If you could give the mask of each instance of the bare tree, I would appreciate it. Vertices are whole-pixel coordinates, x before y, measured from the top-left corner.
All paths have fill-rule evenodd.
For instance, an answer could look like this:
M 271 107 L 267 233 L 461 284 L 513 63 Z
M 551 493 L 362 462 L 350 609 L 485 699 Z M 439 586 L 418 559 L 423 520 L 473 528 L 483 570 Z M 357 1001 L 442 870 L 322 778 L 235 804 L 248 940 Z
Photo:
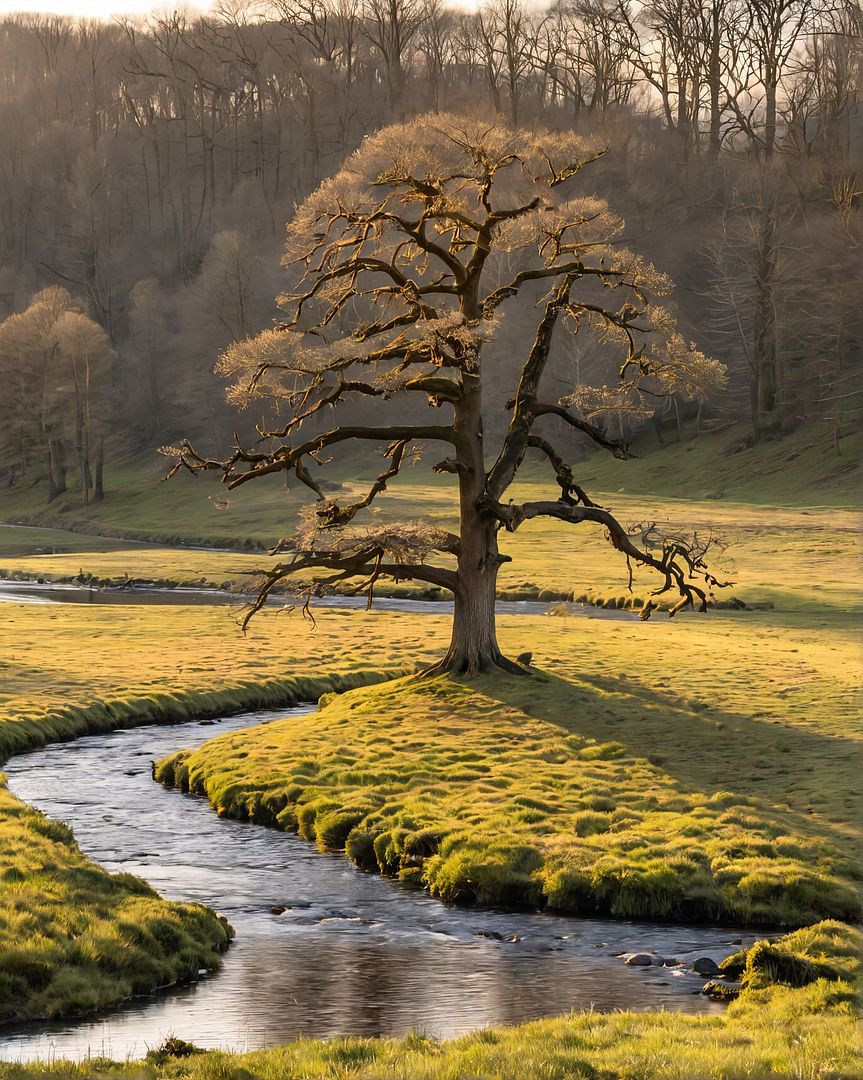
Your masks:
M 533 70 L 537 45 L 535 33 L 536 29 L 521 0 L 488 0 L 479 13 L 482 35 L 488 49 L 496 55 L 495 65 L 506 87 L 512 125 L 518 127 L 520 116 L 520 105 L 526 81 Z
M 202 310 L 214 316 L 228 333 L 230 340 L 237 341 L 249 335 L 254 323 L 253 310 L 258 292 L 255 287 L 260 263 L 247 239 L 236 230 L 226 230 L 215 235 L 204 259 L 196 283 L 196 290 Z
M 303 268 L 301 281 L 280 300 L 288 321 L 280 328 L 229 348 L 218 368 L 234 380 L 229 397 L 240 405 L 270 401 L 283 418 L 260 428 L 261 444 L 237 448 L 225 461 L 202 457 L 188 443 L 162 451 L 177 458 L 172 470 L 217 470 L 231 489 L 272 474 L 295 474 L 320 500 L 306 512 L 296 536 L 275 548 L 293 557 L 270 570 L 253 610 L 261 608 L 273 586 L 293 573 L 328 570 L 324 584 L 359 578 L 370 592 L 379 576 L 428 582 L 451 591 L 456 601 L 451 646 L 435 671 L 521 670 L 502 655 L 495 638 L 495 593 L 501 555 L 497 534 L 539 517 L 599 525 L 626 559 L 652 567 L 661 575 L 657 592 L 678 591 L 676 610 L 693 603 L 703 610 L 714 579 L 704 563 L 704 550 L 675 540 L 655 555 L 636 546 L 623 526 L 580 487 L 561 453 L 543 432 L 544 417 L 558 418 L 619 458 L 628 456 L 624 441 L 609 437 L 597 420 L 609 411 L 652 412 L 654 401 L 672 393 L 697 396 L 722 380 L 722 368 L 682 339 L 669 313 L 652 299 L 670 284 L 645 261 L 613 244 L 622 225 L 601 201 L 566 192 L 587 164 L 603 154 L 576 137 L 541 132 L 521 135 L 506 126 L 431 115 L 376 134 L 300 208 L 289 229 L 284 265 Z M 456 477 L 460 518 L 458 534 L 418 523 L 357 524 L 358 516 L 387 488 L 416 444 L 443 448 L 436 470 Z M 482 355 L 497 333 L 502 311 L 538 287 L 544 288 L 536 330 L 508 404 L 509 424 L 497 452 L 484 441 L 483 384 L 496 375 Z M 563 397 L 546 398 L 542 380 L 558 335 L 592 326 L 621 351 L 616 386 L 573 385 Z M 363 498 L 328 499 L 307 468 L 331 447 L 354 441 L 384 444 L 387 464 Z M 558 498 L 517 504 L 505 498 L 530 448 L 544 454 L 554 477 Z M 357 398 L 379 403 L 383 423 L 345 423 L 304 438 L 300 429 L 313 418 Z M 449 415 L 442 419 L 404 422 L 411 398 Z
M 397 111 L 401 105 L 405 87 L 405 62 L 407 51 L 427 16 L 427 10 L 422 0 L 366 0 L 364 30 L 369 39 L 380 54 L 385 66 L 389 103 L 392 110 Z
M 759 138 L 755 128 L 750 125 L 749 133 L 759 141 L 766 158 L 770 159 L 776 146 L 779 88 L 788 71 L 788 63 L 803 36 L 815 26 L 825 4 L 820 0 L 750 0 L 747 6 L 749 17 L 746 33 L 747 50 L 751 58 L 764 95 L 763 110 L 763 129 Z
M 105 331 L 82 311 L 65 289 L 53 287 L 36 294 L 25 311 L 11 316 L 0 325 L 0 375 L 6 388 L 4 418 L 12 422 L 11 445 L 17 453 L 22 470 L 26 466 L 28 448 L 34 448 L 45 461 L 49 503 L 67 490 L 67 446 L 72 443 L 80 475 L 82 499 L 85 505 L 94 486 L 93 460 L 91 456 L 95 406 L 104 392 L 114 355 Z M 101 440 L 97 440 L 97 458 L 101 460 Z M 102 472 L 97 460 L 97 472 Z

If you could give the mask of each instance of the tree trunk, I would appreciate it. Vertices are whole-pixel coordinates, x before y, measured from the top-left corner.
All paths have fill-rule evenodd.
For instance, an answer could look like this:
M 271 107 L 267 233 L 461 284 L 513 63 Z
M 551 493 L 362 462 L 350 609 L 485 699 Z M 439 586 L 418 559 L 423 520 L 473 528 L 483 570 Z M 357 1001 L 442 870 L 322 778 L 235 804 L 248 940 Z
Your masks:
M 66 470 L 63 458 L 63 450 L 62 441 L 58 439 L 49 439 L 48 444 L 48 503 L 67 491 L 66 478 Z
M 482 443 L 481 392 L 478 378 L 474 377 L 476 384 L 455 407 L 454 425 L 459 439 L 458 451 L 460 510 L 460 541 L 458 559 L 458 582 L 454 598 L 454 616 L 451 642 L 445 657 L 430 669 L 429 674 L 450 673 L 471 676 L 491 670 L 524 675 L 524 670 L 503 656 L 497 643 L 495 605 L 497 579 L 500 566 L 506 559 L 499 554 L 497 539 L 497 520 L 478 505 L 485 490 L 485 467 Z
M 767 80 L 766 95 L 765 137 L 764 141 L 765 149 L 765 157 L 769 160 L 773 155 L 775 147 L 777 128 L 777 84 L 775 78 L 771 73 Z
M 776 405 L 778 357 L 774 291 L 776 272 L 776 257 L 773 210 L 772 202 L 766 201 L 761 209 L 757 240 L 757 259 L 755 269 L 755 296 L 753 358 L 755 367 L 755 381 L 753 389 L 753 421 L 755 441 L 759 441 L 771 428 L 771 416 Z
M 98 502 L 103 501 L 105 496 L 103 475 L 104 469 L 104 435 L 100 435 L 97 447 L 95 465 L 94 499 Z
M 711 160 L 717 160 L 721 147 L 721 108 L 720 104 L 722 80 L 721 69 L 721 37 L 719 3 L 714 0 L 710 15 L 710 34 L 708 76 L 709 98 L 709 133 L 708 152 Z

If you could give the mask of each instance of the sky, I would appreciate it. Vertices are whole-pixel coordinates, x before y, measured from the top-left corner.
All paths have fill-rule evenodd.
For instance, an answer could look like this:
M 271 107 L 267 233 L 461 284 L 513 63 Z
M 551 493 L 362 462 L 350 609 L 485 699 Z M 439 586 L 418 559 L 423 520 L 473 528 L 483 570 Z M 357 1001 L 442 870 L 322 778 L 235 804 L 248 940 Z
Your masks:
M 156 9 L 171 7 L 205 8 L 209 6 L 208 0 L 185 0 L 181 3 L 166 4 L 163 0 L 159 3 L 154 0 L 0 0 L 0 15 L 19 12 L 30 13 L 52 13 L 70 16 L 109 19 L 116 15 L 141 15 Z
M 0 0 L 0 16 L 12 13 L 51 13 L 74 17 L 110 19 L 118 15 L 144 15 L 154 11 L 172 10 L 179 7 L 197 10 L 205 10 L 212 6 L 213 0 Z M 474 0 L 461 0 L 459 6 L 474 7 Z

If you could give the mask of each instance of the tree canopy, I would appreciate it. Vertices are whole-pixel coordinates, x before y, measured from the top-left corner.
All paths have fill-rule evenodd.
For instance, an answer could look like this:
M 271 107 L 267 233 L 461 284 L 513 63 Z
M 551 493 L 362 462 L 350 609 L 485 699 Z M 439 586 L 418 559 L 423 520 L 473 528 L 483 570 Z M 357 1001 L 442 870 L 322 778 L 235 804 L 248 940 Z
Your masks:
M 224 460 L 201 456 L 189 442 L 162 451 L 176 458 L 171 472 L 214 470 L 231 489 L 272 474 L 290 474 L 313 491 L 318 500 L 305 510 L 295 534 L 279 542 L 273 554 L 289 557 L 269 570 L 253 611 L 260 608 L 275 585 L 295 573 L 313 574 L 321 587 L 353 579 L 370 593 L 379 577 L 432 582 L 455 596 L 453 644 L 439 669 L 472 673 L 494 666 L 513 668 L 497 648 L 494 625 L 495 582 L 502 561 L 497 535 L 539 517 L 600 525 L 623 557 L 658 571 L 657 593 L 677 592 L 673 613 L 690 604 L 704 610 L 715 579 L 705 562 L 710 544 L 669 538 L 656 553 L 639 548 L 619 521 L 585 492 L 549 434 L 549 418 L 575 429 L 618 458 L 629 455 L 625 439 L 612 435 L 606 418 L 621 411 L 647 415 L 669 397 L 697 398 L 723 383 L 724 369 L 684 338 L 664 300 L 672 289 L 670 280 L 621 244 L 622 222 L 601 199 L 585 194 L 582 173 L 606 151 L 572 133 L 514 131 L 507 124 L 447 115 L 428 115 L 369 137 L 334 177 L 326 181 L 300 206 L 288 229 L 283 264 L 292 282 L 279 301 L 285 320 L 272 329 L 231 345 L 217 364 L 229 382 L 228 399 L 240 407 L 265 409 L 255 445 L 240 445 Z M 365 523 L 357 516 L 385 491 L 413 449 L 429 445 L 443 455 L 433 468 L 457 478 L 460 526 L 457 535 L 419 522 Z M 508 310 L 533 303 L 535 332 L 515 385 L 505 388 L 509 423 L 498 446 L 484 441 L 483 388 L 500 391 L 490 345 L 506 343 Z M 330 498 L 315 477 L 329 447 L 355 440 L 383 445 L 387 465 L 362 498 Z M 595 335 L 616 369 L 606 384 L 584 386 L 564 359 L 565 393 L 552 393 L 543 380 L 559 340 L 585 333 Z M 531 448 L 547 458 L 552 479 L 548 501 L 507 502 L 507 493 Z M 376 402 L 381 423 L 338 422 L 358 399 Z

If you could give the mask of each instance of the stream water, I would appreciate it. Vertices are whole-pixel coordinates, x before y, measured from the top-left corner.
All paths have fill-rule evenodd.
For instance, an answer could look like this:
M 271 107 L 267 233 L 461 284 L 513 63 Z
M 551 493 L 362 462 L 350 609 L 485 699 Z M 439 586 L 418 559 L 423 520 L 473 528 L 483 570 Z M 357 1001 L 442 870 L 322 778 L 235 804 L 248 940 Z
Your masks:
M 142 587 L 129 589 L 111 588 L 90 588 L 82 585 L 0 580 L 0 602 L 117 605 L 230 605 L 241 607 L 249 603 L 250 596 L 214 589 L 192 588 L 161 589 Z M 453 602 L 382 597 L 375 597 L 374 606 L 376 610 L 441 615 L 453 614 Z M 534 615 L 547 613 L 551 604 L 547 602 L 498 600 L 495 606 L 498 614 Z M 593 618 L 632 620 L 637 618 L 636 613 L 627 610 L 603 609 L 583 604 L 569 604 L 568 613 Z M 331 595 L 315 600 L 314 608 L 366 609 L 367 603 L 365 596 Z M 269 602 L 273 607 L 290 603 L 285 596 L 273 596 Z
M 443 1038 L 487 1025 L 516 1022 L 575 1009 L 665 1009 L 704 1013 L 723 1008 L 699 994 L 704 977 L 665 967 L 630 968 L 617 953 L 649 951 L 688 962 L 702 955 L 718 960 L 755 939 L 751 933 L 725 928 L 562 918 L 534 912 L 454 908 L 380 877 L 359 872 L 341 855 L 324 855 L 296 836 L 218 817 L 202 799 L 163 789 L 150 778 L 151 760 L 217 735 L 308 710 L 304 708 L 232 716 L 211 727 L 195 723 L 146 727 L 77 739 L 12 758 L 5 767 L 13 793 L 46 813 L 71 825 L 83 851 L 109 870 L 134 872 L 169 898 L 205 903 L 225 914 L 238 932 L 221 971 L 191 986 L 132 1002 L 121 1010 L 92 1020 L 0 1029 L 0 1059 L 65 1058 L 105 1055 L 118 1059 L 139 1056 L 172 1033 L 205 1047 L 251 1049 L 304 1036 L 400 1034 L 416 1028 Z

